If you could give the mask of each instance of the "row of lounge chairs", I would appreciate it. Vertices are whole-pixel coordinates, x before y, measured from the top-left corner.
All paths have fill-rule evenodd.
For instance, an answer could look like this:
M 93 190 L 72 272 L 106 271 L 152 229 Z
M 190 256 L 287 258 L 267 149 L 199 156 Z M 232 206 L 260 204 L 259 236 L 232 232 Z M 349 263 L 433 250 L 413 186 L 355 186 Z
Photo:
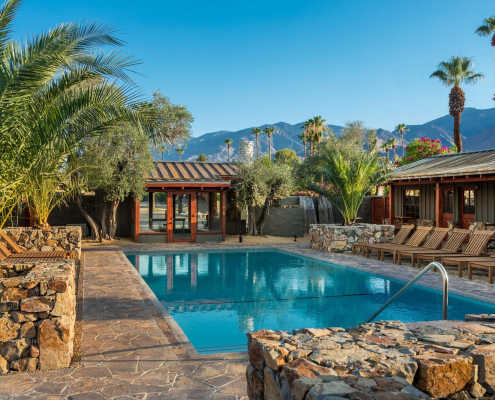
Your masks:
M 472 232 L 467 229 L 453 229 L 451 234 L 444 243 L 449 232 L 448 228 L 418 226 L 414 232 L 414 225 L 403 225 L 390 243 L 364 244 L 353 244 L 353 254 L 359 250 L 368 258 L 375 251 L 378 259 L 384 260 L 385 254 L 392 254 L 393 262 L 401 265 L 404 258 L 410 258 L 412 267 L 416 263 L 419 269 L 424 262 L 438 261 L 443 265 L 456 265 L 458 269 L 458 276 L 462 277 L 464 266 L 468 265 L 468 278 L 472 279 L 472 269 L 482 269 L 488 271 L 489 284 L 493 284 L 493 274 L 495 267 L 495 251 L 488 258 L 487 253 L 488 243 L 494 235 L 495 231 L 476 230 Z M 470 235 L 469 241 L 462 252 L 462 246 Z
M 68 253 L 65 251 L 25 251 L 14 242 L 4 231 L 0 230 L 0 251 L 0 261 L 6 262 L 25 261 L 31 262 L 38 261 L 59 261 L 68 258 Z

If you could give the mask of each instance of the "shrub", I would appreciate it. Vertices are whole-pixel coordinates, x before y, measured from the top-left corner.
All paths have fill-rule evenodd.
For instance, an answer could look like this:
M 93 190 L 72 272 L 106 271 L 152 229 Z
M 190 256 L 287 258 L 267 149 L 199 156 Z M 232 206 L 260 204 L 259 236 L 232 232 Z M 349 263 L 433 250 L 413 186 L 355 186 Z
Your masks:
M 432 139 L 423 137 L 421 138 L 417 138 L 410 142 L 406 148 L 406 155 L 402 159 L 398 159 L 394 162 L 396 166 L 406 165 L 423 159 L 438 155 L 451 153 L 456 151 L 455 147 L 448 148 L 448 147 L 442 144 L 440 139 Z

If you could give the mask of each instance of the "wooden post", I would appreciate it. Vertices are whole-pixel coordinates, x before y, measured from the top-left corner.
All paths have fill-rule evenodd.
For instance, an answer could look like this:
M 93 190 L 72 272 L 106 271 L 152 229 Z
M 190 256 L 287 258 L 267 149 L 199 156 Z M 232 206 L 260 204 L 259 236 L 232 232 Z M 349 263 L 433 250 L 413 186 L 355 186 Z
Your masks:
M 394 212 L 394 187 L 391 183 L 390 185 L 389 196 L 389 222 L 392 226 L 393 225 L 395 224 L 394 217 L 395 219 Z
M 225 205 L 226 197 L 226 193 L 224 190 L 221 194 L 221 208 L 222 228 L 222 241 L 225 241 L 226 233 L 226 209 Z
M 140 227 L 140 202 L 138 199 L 134 199 L 133 205 L 134 207 L 134 236 L 135 234 L 134 241 L 135 243 L 139 243 Z
M 167 242 L 171 242 L 173 239 L 173 229 L 174 207 L 173 196 L 174 195 L 169 192 L 167 192 L 167 214 L 166 212 L 167 218 Z
M 440 207 L 441 203 L 441 196 L 440 183 L 437 182 L 435 186 L 435 211 L 436 227 L 440 227 L 441 219 L 440 221 L 441 213 Z

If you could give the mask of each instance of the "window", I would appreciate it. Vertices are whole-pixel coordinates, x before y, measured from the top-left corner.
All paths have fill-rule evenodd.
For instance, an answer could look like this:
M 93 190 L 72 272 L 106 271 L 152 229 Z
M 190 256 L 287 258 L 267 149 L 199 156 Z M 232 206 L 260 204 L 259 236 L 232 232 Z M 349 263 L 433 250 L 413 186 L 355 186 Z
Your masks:
M 221 207 L 221 192 L 197 192 L 197 232 L 222 232 Z
M 419 211 L 420 191 L 416 189 L 405 189 L 404 192 L 404 217 L 419 218 Z
M 140 232 L 160 232 L 165 233 L 167 230 L 167 192 L 149 192 L 151 193 L 146 193 L 140 203 Z
M 463 190 L 463 214 L 475 214 L 475 193 L 474 189 L 466 189 L 468 190 Z
M 236 192 L 233 190 L 228 190 L 226 193 L 226 219 L 231 220 L 236 220 L 237 218 L 236 196 Z
M 454 208 L 454 191 L 449 189 L 450 190 L 443 190 L 442 196 L 443 198 L 443 211 L 441 211 L 445 214 L 453 214 Z

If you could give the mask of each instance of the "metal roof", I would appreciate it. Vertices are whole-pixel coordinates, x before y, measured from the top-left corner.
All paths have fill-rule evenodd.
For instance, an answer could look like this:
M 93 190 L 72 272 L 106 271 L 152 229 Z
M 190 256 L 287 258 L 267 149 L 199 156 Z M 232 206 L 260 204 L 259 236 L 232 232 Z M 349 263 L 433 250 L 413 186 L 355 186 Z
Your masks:
M 392 175 L 392 180 L 447 177 L 452 176 L 495 174 L 495 149 L 449 154 L 435 156 L 428 158 L 397 168 Z
M 225 182 L 225 180 L 231 178 L 235 175 L 236 165 L 231 163 L 196 162 L 159 161 L 155 161 L 155 168 L 150 177 L 146 179 L 147 183 L 180 182 Z

